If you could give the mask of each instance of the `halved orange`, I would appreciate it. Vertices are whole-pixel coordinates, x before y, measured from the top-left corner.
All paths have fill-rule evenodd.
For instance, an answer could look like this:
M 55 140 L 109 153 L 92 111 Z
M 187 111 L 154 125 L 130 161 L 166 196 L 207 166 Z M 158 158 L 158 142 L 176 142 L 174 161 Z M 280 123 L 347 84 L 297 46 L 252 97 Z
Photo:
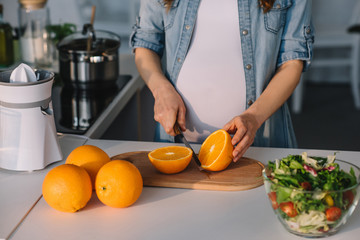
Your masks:
M 199 153 L 199 159 L 202 165 L 205 170 L 214 171 L 220 171 L 226 169 L 231 162 L 233 158 L 232 151 L 233 153 L 233 146 L 231 142 L 231 137 L 229 133 L 222 129 L 221 129 L 214 132 L 208 136 L 202 144 Z
M 182 146 L 168 146 L 166 147 L 158 148 L 152 151 L 148 154 L 148 158 L 155 168 L 162 173 L 171 174 L 177 173 L 183 171 L 187 167 L 191 160 L 192 156 L 192 149 Z

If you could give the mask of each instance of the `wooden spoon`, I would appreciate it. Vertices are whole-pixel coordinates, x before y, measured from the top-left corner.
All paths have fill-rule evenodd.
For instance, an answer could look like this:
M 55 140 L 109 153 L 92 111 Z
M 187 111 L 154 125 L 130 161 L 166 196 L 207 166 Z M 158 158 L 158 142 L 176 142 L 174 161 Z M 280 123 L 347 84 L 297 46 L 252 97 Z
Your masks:
M 93 26 L 95 18 L 95 15 L 96 7 L 94 4 L 92 7 L 92 11 L 90 24 Z M 92 37 L 93 36 L 89 35 L 87 43 L 87 52 L 90 52 L 92 43 Z

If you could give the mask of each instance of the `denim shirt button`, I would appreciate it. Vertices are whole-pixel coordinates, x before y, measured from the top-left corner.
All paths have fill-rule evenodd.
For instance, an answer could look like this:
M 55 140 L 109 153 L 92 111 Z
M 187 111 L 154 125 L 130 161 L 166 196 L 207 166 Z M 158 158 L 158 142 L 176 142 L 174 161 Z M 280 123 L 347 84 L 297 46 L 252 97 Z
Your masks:
M 306 33 L 309 34 L 311 33 L 311 29 L 309 27 L 306 29 Z
M 244 67 L 248 70 L 250 70 L 252 67 L 252 65 L 250 64 L 248 64 Z
M 248 101 L 248 106 L 251 106 L 253 103 L 253 101 L 251 100 Z
M 181 63 L 180 62 L 182 61 L 181 58 L 177 58 L 177 62 Z
M 185 28 L 186 30 L 190 30 L 191 26 L 190 25 L 186 25 Z
M 280 9 L 281 7 L 280 3 L 279 5 L 278 3 L 276 6 L 277 9 Z
M 242 31 L 243 36 L 244 35 L 247 35 L 248 33 L 248 29 L 247 31 L 246 29 Z

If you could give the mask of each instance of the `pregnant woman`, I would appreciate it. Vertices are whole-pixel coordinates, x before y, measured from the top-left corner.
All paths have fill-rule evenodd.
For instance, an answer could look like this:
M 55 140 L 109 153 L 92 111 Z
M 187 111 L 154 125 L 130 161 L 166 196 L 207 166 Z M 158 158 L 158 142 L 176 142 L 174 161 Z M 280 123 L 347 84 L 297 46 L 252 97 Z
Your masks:
M 286 101 L 292 93 L 299 81 L 302 72 L 308 69 L 312 57 L 313 31 L 311 23 L 311 0 L 142 0 L 140 11 L 130 42 L 135 54 L 136 66 L 155 99 L 154 116 L 157 123 L 156 141 L 174 141 L 173 125 L 177 122 L 190 142 L 202 143 L 209 134 L 220 128 L 226 129 L 232 136 L 234 162 L 238 160 L 251 145 L 267 147 L 296 147 L 296 141 Z

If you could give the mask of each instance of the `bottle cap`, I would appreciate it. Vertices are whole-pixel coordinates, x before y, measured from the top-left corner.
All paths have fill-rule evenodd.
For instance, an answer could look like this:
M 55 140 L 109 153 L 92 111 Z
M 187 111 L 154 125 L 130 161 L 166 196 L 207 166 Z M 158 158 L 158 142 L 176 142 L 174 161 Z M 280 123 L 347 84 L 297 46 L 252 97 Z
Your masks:
M 24 8 L 33 9 L 37 9 L 42 8 L 46 5 L 47 1 L 48 0 L 18 0 L 22 7 Z

